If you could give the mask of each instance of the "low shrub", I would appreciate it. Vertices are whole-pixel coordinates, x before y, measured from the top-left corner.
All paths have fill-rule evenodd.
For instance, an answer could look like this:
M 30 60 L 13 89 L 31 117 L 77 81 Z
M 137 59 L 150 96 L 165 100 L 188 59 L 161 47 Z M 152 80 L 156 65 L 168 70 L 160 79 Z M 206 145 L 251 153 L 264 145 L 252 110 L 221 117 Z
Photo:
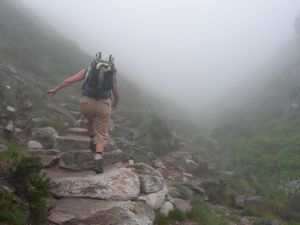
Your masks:
M 28 206 L 25 202 L 20 200 L 16 202 L 16 197 L 13 193 L 9 191 L 4 188 L 0 187 L 0 225 L 2 221 L 3 222 L 10 224 L 17 225 L 24 225 L 28 219 L 27 210 L 28 210 Z
M 6 165 L 4 173 L 8 181 L 15 187 L 15 198 L 8 194 L 7 195 L 3 194 L 3 199 L 1 198 L 7 206 L 5 208 L 15 208 L 16 210 L 9 211 L 1 210 L 0 215 L 3 213 L 2 218 L 6 223 L 13 220 L 18 221 L 10 224 L 28 224 L 39 225 L 44 224 L 47 210 L 45 200 L 49 195 L 50 185 L 49 180 L 43 177 L 40 173 L 42 166 L 40 159 L 36 156 L 27 155 L 21 148 L 15 145 L 9 145 L 7 150 L 0 154 L 0 158 L 1 164 Z M 20 199 L 16 202 L 14 199 Z M 26 223 L 21 221 L 26 220 Z
M 293 215 L 291 211 L 289 210 L 288 205 L 287 203 L 276 201 L 278 200 L 266 200 L 266 201 L 259 203 L 254 203 L 246 206 L 245 209 L 245 214 L 251 216 L 259 217 L 264 218 L 275 218 L 282 219 L 286 221 L 293 220 Z
M 174 210 L 172 210 L 169 214 L 169 218 L 176 221 L 185 221 L 186 219 L 186 214 L 179 209 L 175 207 Z
M 169 225 L 169 219 L 160 213 L 157 213 L 154 221 L 154 225 Z
M 187 218 L 192 220 L 203 225 L 228 225 L 228 223 L 226 219 L 216 214 L 217 213 L 213 210 L 206 204 L 200 200 L 196 199 L 191 201 L 192 207 L 192 208 L 187 214 Z

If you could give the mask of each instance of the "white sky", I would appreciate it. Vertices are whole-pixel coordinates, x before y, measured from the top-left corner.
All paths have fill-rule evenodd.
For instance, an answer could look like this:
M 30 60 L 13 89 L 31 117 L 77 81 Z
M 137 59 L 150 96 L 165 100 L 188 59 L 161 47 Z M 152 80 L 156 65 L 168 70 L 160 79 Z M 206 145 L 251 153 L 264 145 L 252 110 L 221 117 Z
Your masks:
M 21 0 L 27 5 L 67 37 L 75 41 L 84 49 L 93 54 L 99 51 L 111 53 L 115 56 L 118 70 L 153 90 L 190 109 L 195 108 L 199 109 L 222 95 L 248 74 L 257 69 L 264 63 L 276 55 L 281 43 L 294 39 L 294 20 L 300 11 L 300 0 L 108 0 Z

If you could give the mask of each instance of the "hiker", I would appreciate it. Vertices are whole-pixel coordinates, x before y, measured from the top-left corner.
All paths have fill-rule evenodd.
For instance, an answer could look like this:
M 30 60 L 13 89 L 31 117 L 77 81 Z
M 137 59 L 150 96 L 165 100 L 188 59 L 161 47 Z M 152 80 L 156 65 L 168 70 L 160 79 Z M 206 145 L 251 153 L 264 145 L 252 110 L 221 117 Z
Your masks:
M 53 89 L 46 90 L 46 94 L 55 95 L 57 91 L 69 85 L 85 79 L 83 86 L 82 85 L 83 93 L 80 102 L 80 107 L 81 111 L 87 120 L 87 129 L 91 139 L 90 144 L 90 149 L 95 151 L 94 166 L 95 173 L 103 173 L 103 153 L 108 140 L 108 135 L 110 124 L 112 106 L 114 109 L 117 105 L 119 100 L 119 91 L 116 79 L 116 70 L 114 66 L 114 60 L 112 56 L 104 57 L 101 53 L 97 53 L 95 57 L 87 69 L 83 69 L 61 82 Z

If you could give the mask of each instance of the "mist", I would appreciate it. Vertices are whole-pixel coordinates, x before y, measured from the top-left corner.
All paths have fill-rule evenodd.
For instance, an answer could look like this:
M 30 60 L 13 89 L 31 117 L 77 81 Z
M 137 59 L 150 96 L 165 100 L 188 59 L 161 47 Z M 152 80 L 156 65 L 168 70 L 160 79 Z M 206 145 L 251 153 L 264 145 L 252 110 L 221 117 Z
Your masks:
M 276 56 L 281 45 L 293 39 L 295 35 L 293 24 L 300 10 L 300 1 L 294 0 L 226 0 L 222 1 L 216 0 L 166 0 L 162 1 L 156 0 L 133 0 L 123 1 L 113 0 L 109 1 L 99 0 L 22 0 L 22 2 L 68 38 L 76 42 L 83 49 L 93 55 L 99 51 L 113 54 L 120 74 L 128 77 L 149 90 L 155 95 L 162 96 L 189 110 L 200 111 L 206 108 L 244 80 Z M 63 78 L 69 74 L 62 74 Z

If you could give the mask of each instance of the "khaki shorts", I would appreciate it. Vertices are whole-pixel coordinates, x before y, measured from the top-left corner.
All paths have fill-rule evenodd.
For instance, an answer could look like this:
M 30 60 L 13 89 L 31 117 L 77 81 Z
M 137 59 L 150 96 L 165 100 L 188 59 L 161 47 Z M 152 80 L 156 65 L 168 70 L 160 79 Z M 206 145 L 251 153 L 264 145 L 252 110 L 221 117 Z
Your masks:
M 98 144 L 106 144 L 108 140 L 111 115 L 111 100 L 109 99 L 102 99 L 96 100 L 92 98 L 85 96 L 80 99 L 80 107 L 81 111 L 86 118 L 91 122 L 95 130 L 95 143 Z

